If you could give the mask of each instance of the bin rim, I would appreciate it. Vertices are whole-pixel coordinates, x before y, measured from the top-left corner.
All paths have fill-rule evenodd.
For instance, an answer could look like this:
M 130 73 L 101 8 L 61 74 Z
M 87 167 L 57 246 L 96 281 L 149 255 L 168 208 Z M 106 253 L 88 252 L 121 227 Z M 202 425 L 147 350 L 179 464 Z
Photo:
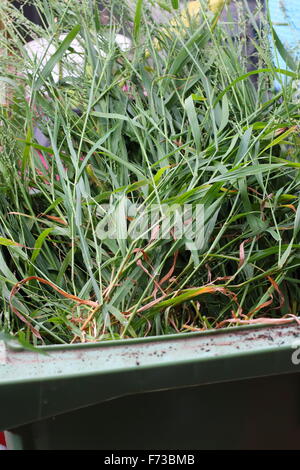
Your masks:
M 4 404 L 0 414 L 0 431 L 9 429 L 128 395 L 192 387 L 210 384 L 293 373 L 300 374 L 300 324 L 296 321 L 280 325 L 258 325 L 242 326 L 201 332 L 84 344 L 44 346 L 33 351 L 11 344 L 0 343 L 0 402 Z M 297 349 L 297 361 L 293 361 L 293 353 Z

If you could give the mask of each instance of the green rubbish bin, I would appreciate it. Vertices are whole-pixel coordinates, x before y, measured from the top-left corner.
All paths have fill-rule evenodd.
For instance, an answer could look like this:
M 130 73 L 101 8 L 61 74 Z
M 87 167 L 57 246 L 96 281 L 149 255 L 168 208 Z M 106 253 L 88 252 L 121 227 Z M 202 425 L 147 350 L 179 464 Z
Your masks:
M 22 349 L 19 345 L 0 343 L 0 431 L 5 429 L 8 449 L 98 449 L 113 450 L 136 449 L 184 449 L 300 449 L 300 326 L 296 323 L 278 326 L 253 326 L 208 332 L 89 344 L 41 347 L 41 353 Z

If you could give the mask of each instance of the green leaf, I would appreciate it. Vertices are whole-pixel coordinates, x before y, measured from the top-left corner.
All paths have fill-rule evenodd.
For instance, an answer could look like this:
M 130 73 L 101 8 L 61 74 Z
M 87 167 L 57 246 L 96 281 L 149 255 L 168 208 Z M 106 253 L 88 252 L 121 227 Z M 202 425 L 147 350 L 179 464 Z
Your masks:
M 108 113 L 100 112 L 94 111 L 96 112 L 91 112 L 90 115 L 105 119 L 114 119 L 119 120 L 126 121 L 135 126 L 140 128 L 141 129 L 145 130 L 145 128 L 136 120 L 130 119 L 128 116 L 119 114 L 117 113 Z
M 64 276 L 67 269 L 72 263 L 73 251 L 71 248 L 66 255 L 62 263 L 58 274 L 55 282 L 57 285 L 61 285 L 63 281 L 63 276 Z M 74 253 L 75 254 L 77 250 L 75 246 Z
M 192 96 L 190 96 L 185 100 L 184 104 L 187 115 L 194 139 L 196 147 L 197 152 L 200 153 L 201 151 L 201 138 L 200 127 Z
M 218 131 L 221 132 L 227 126 L 229 119 L 229 108 L 227 96 L 226 95 L 223 97 L 222 104 L 222 116 Z
M 300 229 L 300 203 L 298 203 L 298 205 L 295 218 L 294 227 L 294 237 L 296 237 Z
M 52 72 L 57 63 L 61 60 L 64 54 L 71 44 L 81 29 L 81 25 L 76 25 L 69 33 L 59 46 L 56 51 L 45 65 L 34 85 L 33 89 L 36 91 L 41 87 L 47 78 Z
M 274 39 L 275 44 L 278 51 L 282 58 L 285 62 L 288 67 L 289 68 L 295 72 L 297 71 L 297 65 L 292 56 L 286 49 L 282 43 L 273 26 L 271 25 L 272 34 Z
M 54 209 L 63 202 L 63 198 L 62 197 L 58 197 L 43 213 L 43 216 L 47 215 L 46 214 Z
M 240 169 L 234 169 L 217 177 L 212 178 L 209 183 L 220 181 L 229 181 L 234 179 L 238 179 L 242 178 L 246 176 L 256 175 L 277 169 L 284 166 L 281 164 L 262 164 L 258 165 L 251 165 L 239 168 Z
M 282 268 L 290 257 L 291 252 L 294 246 L 294 240 L 292 239 L 284 252 L 278 261 L 278 264 L 279 268 Z
M 136 8 L 135 13 L 134 21 L 133 34 L 134 39 L 137 40 L 139 35 L 140 28 L 141 22 L 142 12 L 143 0 L 137 0 Z
M 295 162 L 281 158 L 277 157 L 272 157 L 272 161 L 280 163 L 284 166 L 290 167 L 293 168 L 300 168 L 300 164 L 299 162 Z M 291 198 L 295 198 L 294 196 Z
M 241 139 L 238 151 L 235 160 L 235 165 L 239 164 L 241 160 L 242 161 L 243 161 L 248 152 L 250 145 L 250 141 L 252 133 L 252 127 L 249 127 L 241 137 Z
M 10 348 L 16 350 L 20 348 L 23 349 L 43 355 L 47 355 L 48 353 L 40 348 L 34 347 L 26 338 L 24 332 L 20 331 L 19 331 L 17 336 L 4 332 L 0 332 L 0 341 L 4 341 L 3 342 L 8 344 Z
M 196 43 L 198 48 L 203 47 L 209 39 L 210 35 L 205 29 L 205 22 L 199 27 L 199 28 L 188 40 L 181 49 L 179 53 L 172 64 L 169 71 L 169 75 L 176 75 L 190 55 L 193 48 Z
M 295 132 L 295 129 L 296 128 L 292 127 L 280 135 L 276 138 L 269 144 L 260 152 L 260 155 L 270 148 L 276 145 L 277 145 L 286 138 L 286 137 Z
M 171 168 L 170 167 L 168 164 L 167 166 L 165 166 L 158 170 L 154 177 L 154 180 L 155 184 L 158 184 L 166 170 Z
M 31 141 L 32 137 L 32 131 L 31 126 L 28 126 L 27 130 L 26 141 L 23 153 L 22 164 L 22 173 L 24 174 L 25 171 L 28 165 L 29 159 L 30 159 L 31 145 L 29 142 Z
M 169 13 L 172 13 L 172 10 L 170 6 L 165 3 L 161 1 L 157 0 L 157 2 L 156 2 L 160 8 L 161 8 Z
M 206 98 L 201 95 L 193 93 L 192 92 L 191 96 L 194 101 L 206 101 Z
M 35 243 L 34 248 L 31 259 L 31 262 L 34 263 L 36 259 L 39 254 L 44 242 L 46 238 L 54 229 L 53 227 L 45 229 L 41 234 L 40 234 Z
M 219 95 L 216 99 L 214 103 L 214 106 L 221 100 L 225 94 L 239 82 L 244 80 L 253 75 L 255 75 L 263 73 L 280 73 L 295 79 L 299 78 L 299 74 L 289 71 L 283 69 L 275 68 L 264 68 L 260 69 L 254 70 L 242 75 L 231 82 Z
M 20 244 L 12 240 L 6 238 L 0 237 L 0 245 L 7 246 L 18 246 L 19 248 Z

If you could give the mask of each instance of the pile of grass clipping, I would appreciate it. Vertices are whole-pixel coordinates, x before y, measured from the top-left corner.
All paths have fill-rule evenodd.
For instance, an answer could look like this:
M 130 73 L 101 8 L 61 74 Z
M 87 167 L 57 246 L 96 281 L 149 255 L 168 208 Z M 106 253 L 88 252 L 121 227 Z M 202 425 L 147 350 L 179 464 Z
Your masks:
M 284 322 L 292 320 L 299 310 L 300 227 L 299 184 L 299 109 L 293 98 L 293 84 L 299 78 L 297 70 L 282 72 L 288 79 L 278 94 L 273 91 L 273 84 L 277 71 L 271 60 L 268 25 L 263 17 L 256 23 L 248 16 L 241 16 L 238 33 L 217 22 L 219 3 L 198 2 L 204 20 L 183 22 L 180 10 L 172 10 L 172 1 L 163 5 L 173 14 L 172 23 L 161 25 L 150 18 L 150 3 L 137 1 L 134 9 L 122 1 L 115 0 L 107 4 L 108 21 L 102 25 L 96 2 L 35 1 L 47 20 L 45 28 L 31 24 L 10 4 L 0 5 L 0 15 L 9 29 L 9 37 L 2 33 L 0 47 L 6 47 L 13 69 L 0 64 L 0 79 L 9 89 L 9 104 L 0 108 L 0 281 L 1 297 L 0 330 L 30 344 L 86 342 L 187 332 L 254 322 Z M 194 250 L 187 236 L 179 237 L 171 230 L 168 237 L 158 237 L 169 207 L 183 208 L 186 203 L 193 208 L 202 206 L 204 212 L 203 243 Z M 22 27 L 29 29 L 33 38 L 41 37 L 53 44 L 56 52 L 46 61 L 37 61 L 28 56 L 21 39 Z M 150 223 L 146 237 L 137 235 L 120 236 L 123 230 L 138 222 L 138 215 L 127 212 L 136 206 L 148 215 L 156 207 L 158 217 Z M 247 42 L 247 24 L 257 25 L 255 44 L 255 69 L 249 72 L 249 60 L 244 53 Z M 118 237 L 99 237 L 99 222 L 114 225 Z M 129 37 L 132 45 L 124 51 L 116 42 L 116 33 Z M 60 72 L 57 81 L 51 73 L 58 65 Z M 71 60 L 76 54 L 80 67 L 73 66 Z M 41 132 L 47 144 L 38 143 Z M 192 219 L 191 231 L 198 229 Z M 175 17 L 180 29 L 174 28 Z

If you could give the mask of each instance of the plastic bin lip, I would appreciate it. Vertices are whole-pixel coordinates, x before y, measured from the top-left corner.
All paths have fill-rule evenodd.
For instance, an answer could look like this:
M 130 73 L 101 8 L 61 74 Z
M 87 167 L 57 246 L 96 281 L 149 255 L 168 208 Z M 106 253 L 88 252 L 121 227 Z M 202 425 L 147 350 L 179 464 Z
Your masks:
M 172 365 L 198 363 L 222 359 L 224 361 L 234 357 L 240 357 L 252 355 L 263 355 L 285 350 L 292 355 L 293 349 L 300 348 L 300 326 L 296 323 L 278 326 L 255 325 L 202 332 L 145 338 L 72 345 L 43 346 L 34 351 L 25 350 L 17 345 L 0 343 L 0 386 L 6 384 L 13 384 L 44 380 L 56 380 L 68 378 L 130 371 L 136 369 L 147 369 L 160 368 Z
M 10 429 L 32 422 L 129 394 L 138 394 L 153 391 L 166 390 L 275 375 L 300 372 L 300 327 L 298 322 L 281 325 L 261 325 L 237 327 L 196 333 L 104 342 L 90 344 L 47 346 L 41 347 L 36 351 L 30 351 L 0 342 L 0 402 L 5 404 L 0 414 L 0 430 Z M 292 356 L 298 348 L 297 362 L 292 360 Z

